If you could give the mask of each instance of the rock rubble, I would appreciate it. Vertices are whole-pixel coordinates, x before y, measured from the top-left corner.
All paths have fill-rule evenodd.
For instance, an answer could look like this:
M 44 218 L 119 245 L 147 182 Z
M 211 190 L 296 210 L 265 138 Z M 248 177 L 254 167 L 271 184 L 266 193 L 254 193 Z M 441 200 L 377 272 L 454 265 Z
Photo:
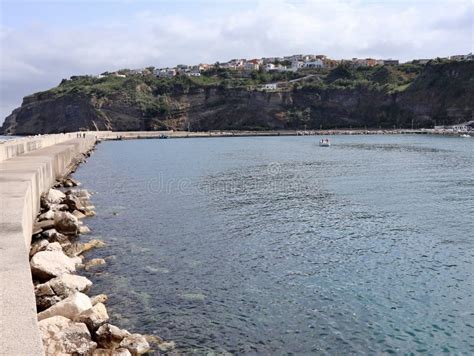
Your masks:
M 108 298 L 104 293 L 91 298 L 86 295 L 92 285 L 89 279 L 76 273 L 77 269 L 83 268 L 90 270 L 98 268 L 106 268 L 106 260 L 98 258 L 84 261 L 83 253 L 92 249 L 106 246 L 101 240 L 93 239 L 84 243 L 77 241 L 78 235 L 92 232 L 80 220 L 95 215 L 94 208 L 89 202 L 91 194 L 83 189 L 70 189 L 64 192 L 58 189 L 50 189 L 41 199 L 41 210 L 33 229 L 33 236 L 30 251 L 30 264 L 34 283 L 38 314 L 39 327 L 44 347 L 45 355 L 112 355 L 116 356 L 141 355 L 151 351 L 148 335 L 133 334 L 109 323 L 109 316 L 105 304 Z M 175 347 L 173 342 L 165 342 L 161 338 L 151 336 L 157 349 L 157 353 L 171 350 Z M 66 178 L 57 184 L 54 188 L 75 187 L 81 184 L 71 178 Z

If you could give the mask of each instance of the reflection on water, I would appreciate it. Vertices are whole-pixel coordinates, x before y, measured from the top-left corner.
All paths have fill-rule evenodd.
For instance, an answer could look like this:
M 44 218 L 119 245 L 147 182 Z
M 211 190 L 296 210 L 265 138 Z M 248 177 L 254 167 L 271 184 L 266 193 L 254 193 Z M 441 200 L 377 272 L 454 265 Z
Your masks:
M 87 221 L 94 234 L 108 242 L 108 248 L 91 252 L 89 257 L 109 257 L 106 270 L 92 276 L 95 283 L 92 292 L 109 294 L 113 323 L 145 333 L 154 333 L 176 341 L 182 352 L 276 353 L 368 354 L 422 352 L 437 354 L 444 352 L 468 354 L 474 352 L 473 287 L 474 141 L 442 137 L 416 136 L 336 136 L 332 148 L 319 148 L 315 137 L 229 138 L 104 142 L 76 175 L 85 187 L 98 192 L 92 199 L 99 215 Z

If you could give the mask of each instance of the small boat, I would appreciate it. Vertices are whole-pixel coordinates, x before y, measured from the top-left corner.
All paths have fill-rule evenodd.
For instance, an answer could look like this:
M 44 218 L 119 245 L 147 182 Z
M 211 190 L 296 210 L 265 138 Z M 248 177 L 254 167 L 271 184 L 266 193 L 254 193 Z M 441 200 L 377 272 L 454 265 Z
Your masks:
M 168 136 L 164 134 L 162 134 L 157 138 L 160 139 L 168 139 Z
M 465 138 L 469 138 L 472 137 L 468 134 L 461 134 L 460 137 Z
M 324 147 L 330 147 L 330 143 L 329 139 L 325 138 L 327 139 L 321 139 L 319 143 L 319 146 Z

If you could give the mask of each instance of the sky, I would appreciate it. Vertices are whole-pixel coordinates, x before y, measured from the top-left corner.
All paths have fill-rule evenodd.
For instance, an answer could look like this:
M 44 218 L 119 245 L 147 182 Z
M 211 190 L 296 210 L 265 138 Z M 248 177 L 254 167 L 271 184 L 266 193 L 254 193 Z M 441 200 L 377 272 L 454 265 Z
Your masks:
M 56 86 L 63 79 L 73 75 L 94 74 L 126 68 L 157 67 L 173 66 L 180 63 L 189 64 L 224 62 L 233 58 L 252 58 L 280 56 L 295 54 L 324 54 L 331 58 L 391 58 L 403 61 L 419 58 L 433 58 L 473 52 L 474 4 L 473 0 L 402 0 L 398 1 L 344 0 L 228 0 L 212 1 L 186 0 L 54 0 L 50 1 L 30 0 L 0 0 L 0 124 L 12 110 L 20 105 L 24 96 Z

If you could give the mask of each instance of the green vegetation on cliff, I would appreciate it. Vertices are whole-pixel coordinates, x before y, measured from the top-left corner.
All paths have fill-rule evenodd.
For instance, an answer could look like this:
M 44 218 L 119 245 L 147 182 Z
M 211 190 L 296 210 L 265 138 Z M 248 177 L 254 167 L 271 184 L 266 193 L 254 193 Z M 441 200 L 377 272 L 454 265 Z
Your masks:
M 143 130 L 178 129 L 210 130 L 215 129 L 263 129 L 359 127 L 428 127 L 438 123 L 455 123 L 471 119 L 474 99 L 474 62 L 438 62 L 434 61 L 426 65 L 410 64 L 354 68 L 342 65 L 331 70 L 322 69 L 304 69 L 297 72 L 271 72 L 257 71 L 245 73 L 222 69 L 208 71 L 197 77 L 179 75 L 168 78 L 155 77 L 152 67 L 139 75 L 127 70 L 120 70 L 118 75 L 106 73 L 102 77 L 76 76 L 62 82 L 55 88 L 26 97 L 21 108 L 16 109 L 3 124 L 3 132 L 21 134 L 66 131 L 82 129 Z M 277 90 L 265 90 L 265 83 L 278 83 Z

